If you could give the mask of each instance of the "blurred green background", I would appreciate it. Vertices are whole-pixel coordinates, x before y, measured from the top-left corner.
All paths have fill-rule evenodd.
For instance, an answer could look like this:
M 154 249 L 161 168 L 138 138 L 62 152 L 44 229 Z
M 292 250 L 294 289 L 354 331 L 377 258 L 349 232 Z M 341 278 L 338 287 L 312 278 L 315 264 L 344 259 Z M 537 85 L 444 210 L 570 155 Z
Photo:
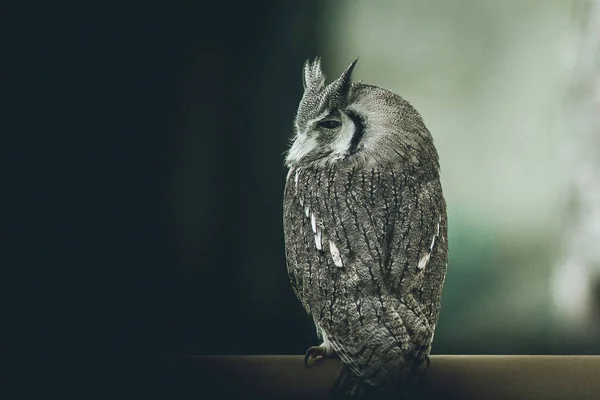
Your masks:
M 409 100 L 422 114 L 435 140 L 441 160 L 443 185 L 449 212 L 450 259 L 441 315 L 436 334 L 434 352 L 511 353 L 570 351 L 556 346 L 552 337 L 557 328 L 552 312 L 551 271 L 560 254 L 561 232 L 564 225 L 565 198 L 569 176 L 561 150 L 570 132 L 564 98 L 572 79 L 569 69 L 577 25 L 573 17 L 573 4 L 567 1 L 427 1 L 328 2 L 323 20 L 324 54 L 332 54 L 331 72 L 337 71 L 355 54 L 362 56 L 354 78 L 393 90 Z

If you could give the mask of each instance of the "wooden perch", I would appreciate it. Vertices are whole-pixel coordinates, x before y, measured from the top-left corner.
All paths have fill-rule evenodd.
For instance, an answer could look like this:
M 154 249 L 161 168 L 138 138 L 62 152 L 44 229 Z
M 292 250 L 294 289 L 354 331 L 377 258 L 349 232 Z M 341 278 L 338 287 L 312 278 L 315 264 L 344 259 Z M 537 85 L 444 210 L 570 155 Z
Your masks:
M 426 386 L 434 399 L 443 399 L 542 400 L 600 400 L 600 356 L 537 356 L 433 355 L 426 379 Z M 185 356 L 177 359 L 175 372 L 179 390 L 185 391 L 186 397 L 201 398 L 222 398 L 227 395 L 237 398 L 321 399 L 326 397 L 327 391 L 334 381 L 340 366 L 340 359 L 317 360 L 307 370 L 303 363 L 303 356 L 288 355 L 284 356 Z

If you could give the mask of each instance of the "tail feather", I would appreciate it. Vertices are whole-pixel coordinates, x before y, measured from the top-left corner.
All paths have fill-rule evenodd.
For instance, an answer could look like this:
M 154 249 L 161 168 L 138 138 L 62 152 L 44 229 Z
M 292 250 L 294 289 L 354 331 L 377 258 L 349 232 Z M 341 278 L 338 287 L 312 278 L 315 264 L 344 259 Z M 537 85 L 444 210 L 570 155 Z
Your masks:
M 331 389 L 330 389 L 328 398 L 332 400 L 354 398 L 367 397 L 371 388 L 375 389 L 357 377 L 346 364 L 343 364 L 334 383 Z M 376 389 L 374 394 L 378 394 Z
M 394 399 L 413 400 L 419 400 L 429 398 L 421 384 L 424 376 L 424 373 L 416 373 L 394 388 L 389 388 L 385 391 L 375 387 L 367 383 L 354 374 L 348 366 L 343 364 L 334 383 L 328 394 L 328 399 L 334 400 L 363 398 L 367 399 L 388 400 Z

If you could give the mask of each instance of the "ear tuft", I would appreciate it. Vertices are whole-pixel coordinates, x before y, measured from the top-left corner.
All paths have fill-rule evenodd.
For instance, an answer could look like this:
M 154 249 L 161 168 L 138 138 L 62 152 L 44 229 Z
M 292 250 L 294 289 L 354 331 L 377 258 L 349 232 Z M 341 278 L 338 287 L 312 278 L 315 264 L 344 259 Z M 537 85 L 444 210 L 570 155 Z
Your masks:
M 312 91 L 319 90 L 324 87 L 325 81 L 325 76 L 322 71 L 321 66 L 321 61 L 319 57 L 317 57 L 311 62 L 308 60 L 305 62 L 303 70 L 303 84 L 305 91 Z
M 358 56 L 346 69 L 341 75 L 340 77 L 333 82 L 327 87 L 327 91 L 331 93 L 336 95 L 341 98 L 345 98 L 348 94 L 351 84 L 352 73 L 355 66 L 358 60 Z

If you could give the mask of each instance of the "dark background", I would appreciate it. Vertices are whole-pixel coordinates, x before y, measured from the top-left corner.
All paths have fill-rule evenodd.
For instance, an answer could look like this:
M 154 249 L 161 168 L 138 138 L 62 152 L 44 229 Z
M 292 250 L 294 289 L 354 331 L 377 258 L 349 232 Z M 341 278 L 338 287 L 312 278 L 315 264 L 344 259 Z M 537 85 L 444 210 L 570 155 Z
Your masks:
M 118 369 L 122 358 L 187 354 L 262 354 L 303 353 L 315 340 L 313 328 L 288 284 L 284 258 L 281 199 L 285 176 L 283 157 L 291 131 L 293 115 L 302 92 L 301 69 L 305 59 L 319 54 L 315 29 L 317 9 L 316 1 L 215 3 L 184 6 L 168 5 L 51 7 L 22 11 L 11 50 L 23 62 L 11 72 L 15 106 L 25 106 L 15 117 L 12 177 L 16 199 L 10 208 L 16 233 L 9 245 L 18 274 L 27 279 L 15 292 L 20 350 L 49 361 L 98 357 Z M 277 306 L 265 308 L 275 297 Z

